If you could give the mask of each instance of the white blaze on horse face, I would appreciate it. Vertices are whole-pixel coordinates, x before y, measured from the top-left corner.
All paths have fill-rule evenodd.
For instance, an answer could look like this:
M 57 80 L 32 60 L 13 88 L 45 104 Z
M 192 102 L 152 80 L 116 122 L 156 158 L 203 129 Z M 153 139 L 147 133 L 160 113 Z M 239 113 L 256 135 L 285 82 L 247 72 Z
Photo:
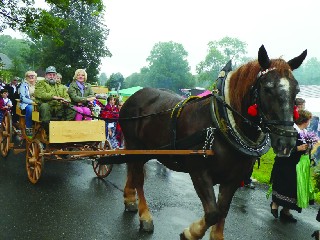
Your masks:
M 288 79 L 286 78 L 282 78 L 280 79 L 279 88 L 280 92 L 284 95 L 285 99 L 288 99 L 289 98 L 290 88 L 290 83 Z M 285 104 L 284 102 L 282 106 L 284 110 L 288 110 L 289 108 L 289 104 L 287 101 Z

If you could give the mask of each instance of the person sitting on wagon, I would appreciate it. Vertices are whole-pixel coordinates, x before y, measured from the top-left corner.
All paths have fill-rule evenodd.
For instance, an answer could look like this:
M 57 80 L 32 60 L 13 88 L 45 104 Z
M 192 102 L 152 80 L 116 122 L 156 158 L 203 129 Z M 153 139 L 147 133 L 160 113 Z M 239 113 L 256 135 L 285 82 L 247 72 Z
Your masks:
M 0 96 L 1 94 L 0 99 L 0 124 L 2 123 L 3 117 L 5 112 L 11 109 L 12 105 L 13 106 L 11 101 L 8 97 L 8 90 L 6 89 L 1 89 L 0 92 Z
M 20 94 L 20 108 L 25 115 L 26 131 L 26 135 L 31 137 L 32 133 L 32 118 L 33 104 L 35 100 L 34 94 L 35 90 L 35 86 L 37 77 L 37 74 L 33 71 L 27 71 L 25 74 L 25 80 L 21 85 L 19 90 Z
M 76 121 L 87 120 L 91 120 L 91 111 L 89 107 L 88 107 L 96 98 L 94 93 L 89 83 L 86 83 L 87 78 L 87 74 L 85 70 L 83 69 L 77 69 L 74 76 L 73 80 L 70 84 L 68 89 L 68 93 L 71 99 L 71 103 L 73 104 L 76 111 L 77 112 L 75 118 Z
M 66 102 L 70 102 L 70 98 L 67 92 L 67 89 L 63 85 L 56 83 L 56 78 L 57 72 L 55 66 L 49 66 L 46 70 L 45 76 L 45 80 L 38 81 L 35 86 L 35 94 L 34 92 L 36 102 L 39 106 L 40 118 L 44 127 L 47 132 L 48 130 L 49 123 L 52 118 L 56 120 L 74 120 L 75 112 L 64 103 Z

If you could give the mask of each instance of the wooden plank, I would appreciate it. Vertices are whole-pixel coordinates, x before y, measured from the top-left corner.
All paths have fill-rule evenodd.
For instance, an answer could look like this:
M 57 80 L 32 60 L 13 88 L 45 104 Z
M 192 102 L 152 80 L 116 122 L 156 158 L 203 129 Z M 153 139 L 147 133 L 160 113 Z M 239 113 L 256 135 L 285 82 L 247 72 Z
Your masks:
M 40 122 L 40 117 L 39 112 L 35 111 L 33 111 L 32 114 L 32 120 L 38 122 Z
M 108 92 L 108 88 L 106 87 L 99 86 L 101 87 L 96 86 L 92 86 L 92 89 L 94 93 L 99 94 L 107 94 Z
M 17 103 L 16 106 L 16 114 L 20 116 L 25 116 L 24 113 L 23 115 L 20 107 L 20 99 L 15 99 Z
M 214 155 L 214 151 L 212 150 L 133 150 L 119 149 L 115 149 L 113 150 L 91 151 L 65 151 L 61 150 L 53 151 L 49 153 L 45 153 L 44 155 L 49 155 L 54 154 L 61 155 L 59 154 L 66 155 L 64 154 L 89 156 L 100 155 L 113 155 L 117 154 L 132 155 Z
M 49 142 L 52 143 L 80 142 L 95 141 L 106 141 L 105 126 L 105 121 L 99 121 L 50 121 L 49 126 Z

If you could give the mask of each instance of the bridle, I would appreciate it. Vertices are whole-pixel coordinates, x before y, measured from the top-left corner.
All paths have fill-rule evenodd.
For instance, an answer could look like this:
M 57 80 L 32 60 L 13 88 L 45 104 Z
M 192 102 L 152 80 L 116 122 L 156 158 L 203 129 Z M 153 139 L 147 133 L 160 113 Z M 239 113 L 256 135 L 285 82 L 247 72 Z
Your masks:
M 294 123 L 294 121 L 277 120 L 272 119 L 268 119 L 266 115 L 263 112 L 261 108 L 261 101 L 259 91 L 259 87 L 261 84 L 261 78 L 267 73 L 276 69 L 275 67 L 264 70 L 261 70 L 257 75 L 257 77 L 254 85 L 252 86 L 250 94 L 251 102 L 257 104 L 258 115 L 255 117 L 255 121 L 260 128 L 261 128 L 263 132 L 268 133 L 272 133 L 279 136 L 286 137 L 294 137 L 297 135 L 297 131 L 294 129 L 290 130 L 283 127 L 293 127 Z

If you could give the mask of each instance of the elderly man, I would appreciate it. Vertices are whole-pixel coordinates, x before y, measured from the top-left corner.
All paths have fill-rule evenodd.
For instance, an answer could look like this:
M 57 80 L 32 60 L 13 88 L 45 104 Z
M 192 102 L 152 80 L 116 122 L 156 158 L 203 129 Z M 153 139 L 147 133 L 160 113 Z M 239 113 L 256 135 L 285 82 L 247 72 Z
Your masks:
M 35 88 L 35 99 L 36 103 L 40 105 L 39 107 L 40 117 L 41 121 L 44 123 L 44 127 L 47 128 L 49 121 L 53 119 L 58 120 L 73 120 L 75 116 L 75 112 L 64 103 L 65 101 L 70 102 L 70 98 L 67 92 L 67 89 L 63 85 L 56 83 L 56 78 L 57 74 L 55 66 L 50 66 L 46 69 L 45 76 L 45 80 L 37 82 Z

